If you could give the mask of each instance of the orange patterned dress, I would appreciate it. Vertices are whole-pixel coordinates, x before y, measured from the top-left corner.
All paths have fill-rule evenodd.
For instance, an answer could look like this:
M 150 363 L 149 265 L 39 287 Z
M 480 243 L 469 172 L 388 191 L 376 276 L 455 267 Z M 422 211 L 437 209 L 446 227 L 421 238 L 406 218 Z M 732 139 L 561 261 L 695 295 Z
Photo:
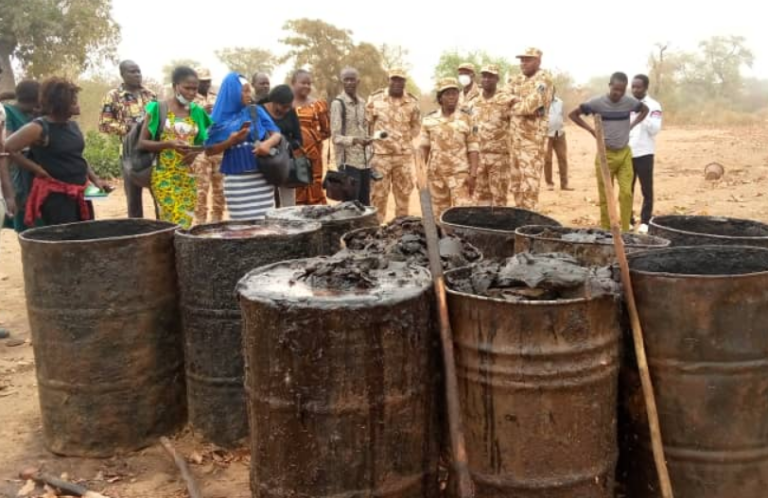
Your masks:
M 326 102 L 318 100 L 304 105 L 295 109 L 300 122 L 303 142 L 303 151 L 312 164 L 313 176 L 313 182 L 309 187 L 296 188 L 296 205 L 308 205 L 327 204 L 325 193 L 322 187 L 323 175 L 323 141 L 330 137 L 330 124 L 329 109 Z

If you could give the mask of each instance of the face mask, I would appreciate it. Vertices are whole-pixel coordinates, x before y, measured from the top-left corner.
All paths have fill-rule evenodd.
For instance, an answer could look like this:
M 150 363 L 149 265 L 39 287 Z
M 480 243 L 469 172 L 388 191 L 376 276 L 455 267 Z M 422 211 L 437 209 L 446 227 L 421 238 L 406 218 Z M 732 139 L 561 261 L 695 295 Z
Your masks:
M 459 83 L 464 87 L 465 87 L 469 86 L 472 82 L 472 80 L 471 76 L 465 74 L 461 74 L 458 78 Z
M 192 102 L 188 100 L 182 95 L 177 93 L 176 97 L 177 101 L 185 108 L 189 107 L 191 103 Z

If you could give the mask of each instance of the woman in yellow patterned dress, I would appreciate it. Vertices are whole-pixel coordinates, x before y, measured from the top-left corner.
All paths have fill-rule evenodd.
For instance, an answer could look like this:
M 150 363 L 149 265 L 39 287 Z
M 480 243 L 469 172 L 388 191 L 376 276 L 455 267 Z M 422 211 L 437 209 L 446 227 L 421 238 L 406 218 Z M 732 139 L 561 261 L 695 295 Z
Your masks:
M 190 167 L 198 154 L 202 153 L 203 147 L 211 121 L 207 113 L 193 102 L 198 90 L 198 77 L 194 70 L 188 67 L 181 66 L 174 70 L 172 77 L 174 95 L 161 104 L 154 102 L 147 105 L 139 147 L 144 150 L 158 153 L 156 164 L 152 172 L 151 189 L 156 205 L 158 219 L 180 225 L 184 228 L 189 228 L 193 221 L 197 194 L 194 173 Z M 166 114 L 165 123 L 160 123 L 160 106 L 165 106 Z

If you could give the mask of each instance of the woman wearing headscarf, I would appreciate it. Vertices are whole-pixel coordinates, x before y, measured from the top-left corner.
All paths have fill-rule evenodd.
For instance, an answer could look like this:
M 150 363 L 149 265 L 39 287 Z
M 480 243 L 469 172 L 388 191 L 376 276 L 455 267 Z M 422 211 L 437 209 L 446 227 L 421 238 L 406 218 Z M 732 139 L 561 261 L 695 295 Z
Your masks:
M 206 144 L 206 154 L 211 155 L 224 154 L 221 165 L 221 171 L 224 175 L 224 194 L 228 210 L 231 218 L 237 220 L 262 218 L 268 210 L 274 207 L 274 189 L 259 171 L 257 156 L 267 156 L 272 147 L 276 146 L 282 138 L 278 128 L 264 109 L 259 106 L 251 106 L 253 92 L 250 83 L 242 75 L 232 72 L 223 81 L 211 116 L 214 124 L 209 131 L 209 138 Z
M 311 74 L 305 70 L 299 70 L 294 73 L 291 82 L 294 95 L 294 107 L 298 116 L 301 126 L 303 142 L 303 152 L 312 163 L 313 175 L 313 183 L 309 186 L 296 189 L 296 204 L 303 205 L 328 204 L 322 187 L 323 175 L 323 141 L 331 136 L 329 109 L 326 101 L 316 100 L 311 97 L 312 85 Z
M 288 85 L 283 84 L 275 87 L 259 103 L 270 116 L 279 129 L 283 137 L 288 141 L 290 153 L 292 157 L 297 154 L 302 154 L 301 149 L 303 144 L 301 127 L 298 116 L 293 108 L 294 93 Z M 278 187 L 277 198 L 280 207 L 295 206 L 295 189 L 287 187 Z
M 197 94 L 199 82 L 197 74 L 192 68 L 181 66 L 173 70 L 172 79 L 174 94 L 166 100 L 167 115 L 164 123 L 160 123 L 160 105 L 156 102 L 152 102 L 146 106 L 146 116 L 144 120 L 139 147 L 144 150 L 158 153 L 157 163 L 154 167 L 151 176 L 151 190 L 156 203 L 159 219 L 179 225 L 184 228 L 189 228 L 193 221 L 197 195 L 196 181 L 191 166 L 197 156 L 203 151 L 203 146 L 211 121 L 204 109 L 193 102 Z M 160 129 L 159 140 L 154 139 Z

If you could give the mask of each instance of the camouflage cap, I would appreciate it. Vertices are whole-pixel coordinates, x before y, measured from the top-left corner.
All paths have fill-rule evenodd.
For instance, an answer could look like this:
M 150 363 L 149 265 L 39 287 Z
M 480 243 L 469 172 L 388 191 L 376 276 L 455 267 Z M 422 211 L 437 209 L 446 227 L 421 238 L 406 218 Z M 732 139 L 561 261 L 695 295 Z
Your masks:
M 494 64 L 490 64 L 483 66 L 481 70 L 481 74 L 486 73 L 498 76 L 500 72 L 500 69 L 498 65 Z
M 543 53 L 541 50 L 534 47 L 530 47 L 526 49 L 524 53 L 516 56 L 516 58 L 536 58 L 541 59 Z
M 393 78 L 398 78 L 407 79 L 406 71 L 402 68 L 396 67 L 398 68 L 393 68 L 388 71 L 388 76 L 390 79 Z
M 440 93 L 446 90 L 450 89 L 454 89 L 459 90 L 460 88 L 459 84 L 456 78 L 450 77 L 439 80 L 437 87 L 437 93 Z
M 467 62 L 468 63 L 463 63 L 458 66 L 458 70 L 466 70 L 470 71 L 474 74 L 476 72 L 475 65 Z
M 212 79 L 211 72 L 208 68 L 204 68 L 200 67 L 195 70 L 200 81 L 211 81 Z

